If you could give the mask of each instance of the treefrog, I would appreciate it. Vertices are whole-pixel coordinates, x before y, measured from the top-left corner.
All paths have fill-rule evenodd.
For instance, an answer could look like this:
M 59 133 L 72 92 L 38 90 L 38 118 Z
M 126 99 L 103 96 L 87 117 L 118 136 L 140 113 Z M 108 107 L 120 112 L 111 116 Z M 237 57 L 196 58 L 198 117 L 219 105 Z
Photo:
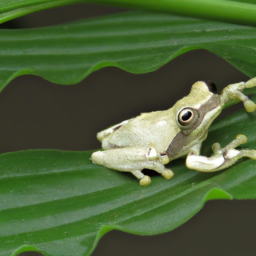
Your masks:
M 243 102 L 246 111 L 253 112 L 256 108 L 256 104 L 242 93 L 243 89 L 256 86 L 256 77 L 246 82 L 241 82 L 229 85 L 223 89 L 220 95 L 217 92 L 216 85 L 209 81 L 199 81 L 193 84 L 189 95 L 176 102 L 173 107 L 167 110 L 148 113 L 144 113 L 134 118 L 122 122 L 98 133 L 97 137 L 102 143 L 102 147 L 105 151 L 98 151 L 93 153 L 91 158 L 93 163 L 107 167 L 122 172 L 131 172 L 139 181 L 141 186 L 148 186 L 151 182 L 150 177 L 142 173 L 142 169 L 150 169 L 156 171 L 168 180 L 172 178 L 174 174 L 171 170 L 165 167 L 169 162 L 182 156 L 186 156 L 186 166 L 190 169 L 202 172 L 214 172 L 227 168 L 243 157 L 247 157 L 256 160 L 256 150 L 242 149 L 241 151 L 235 148 L 247 141 L 246 135 L 239 135 L 225 147 L 221 148 L 219 143 L 214 143 L 212 147 L 213 153 L 212 157 L 201 156 L 200 151 L 202 143 L 207 137 L 209 127 L 213 121 L 221 112 L 225 106 L 233 100 L 237 99 Z

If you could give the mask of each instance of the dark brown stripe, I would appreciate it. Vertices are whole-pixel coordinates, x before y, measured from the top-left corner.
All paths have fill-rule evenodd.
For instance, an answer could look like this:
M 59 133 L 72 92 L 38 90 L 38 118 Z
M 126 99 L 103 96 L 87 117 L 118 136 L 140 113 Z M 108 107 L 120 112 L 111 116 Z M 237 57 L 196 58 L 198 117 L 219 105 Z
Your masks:
M 195 138 L 194 136 L 190 136 L 191 132 L 195 130 L 202 122 L 204 118 L 205 115 L 210 111 L 221 105 L 219 95 L 214 95 L 197 110 L 198 114 L 198 119 L 197 121 L 191 129 L 187 130 L 180 131 L 173 139 L 172 141 L 167 148 L 166 152 L 169 158 L 171 159 L 178 155 L 184 150 L 186 150 L 186 146 L 190 144 Z M 197 134 L 197 139 L 201 136 L 204 131 L 201 131 L 201 132 Z
M 122 127 L 124 125 L 119 125 L 115 127 L 114 126 L 113 131 L 115 131 Z

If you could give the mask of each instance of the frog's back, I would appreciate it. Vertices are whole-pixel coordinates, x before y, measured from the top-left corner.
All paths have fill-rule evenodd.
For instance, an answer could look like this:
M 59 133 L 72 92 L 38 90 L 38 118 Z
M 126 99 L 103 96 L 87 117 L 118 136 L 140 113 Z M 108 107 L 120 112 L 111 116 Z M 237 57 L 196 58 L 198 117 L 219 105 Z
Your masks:
M 180 131 L 176 124 L 174 115 L 172 109 L 164 111 L 160 111 L 148 113 L 144 113 L 137 117 L 133 119 L 112 133 L 108 141 L 113 145 L 120 147 L 145 146 L 153 147 L 159 152 L 164 151 L 168 146 L 173 137 Z

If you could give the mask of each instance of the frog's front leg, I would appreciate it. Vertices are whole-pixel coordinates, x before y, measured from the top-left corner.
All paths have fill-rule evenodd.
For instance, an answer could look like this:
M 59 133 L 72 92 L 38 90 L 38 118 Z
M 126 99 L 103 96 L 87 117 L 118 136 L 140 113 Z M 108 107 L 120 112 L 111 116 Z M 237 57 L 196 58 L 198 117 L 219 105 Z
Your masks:
M 236 100 L 242 101 L 247 112 L 253 112 L 256 108 L 256 104 L 252 101 L 245 95 L 241 92 L 246 88 L 249 88 L 256 87 L 256 77 L 246 82 L 242 82 L 234 84 L 231 84 L 224 88 L 220 96 L 221 97 L 222 105 L 224 106 L 231 102 L 231 101 Z
M 235 140 L 234 140 L 225 147 L 220 149 L 220 144 L 218 143 L 213 144 L 212 148 L 214 153 L 211 157 L 208 157 L 197 155 L 193 152 L 189 153 L 186 160 L 186 164 L 188 168 L 202 172 L 213 172 L 221 170 L 229 167 L 241 158 L 244 157 L 248 157 L 252 159 L 256 160 L 256 150 L 250 150 L 246 149 L 240 150 L 234 149 L 242 144 L 246 143 L 247 139 L 245 135 L 238 135 Z
M 155 148 L 149 147 L 128 147 L 126 148 L 118 148 L 102 151 L 97 151 L 92 154 L 92 162 L 118 171 L 127 172 L 131 172 L 134 176 L 140 180 L 140 185 L 145 186 L 150 185 L 151 181 L 150 177 L 145 175 L 141 171 L 144 169 L 149 169 L 154 170 L 160 174 L 167 179 L 171 179 L 174 173 L 163 165 L 169 162 L 167 155 L 162 155 L 156 152 Z

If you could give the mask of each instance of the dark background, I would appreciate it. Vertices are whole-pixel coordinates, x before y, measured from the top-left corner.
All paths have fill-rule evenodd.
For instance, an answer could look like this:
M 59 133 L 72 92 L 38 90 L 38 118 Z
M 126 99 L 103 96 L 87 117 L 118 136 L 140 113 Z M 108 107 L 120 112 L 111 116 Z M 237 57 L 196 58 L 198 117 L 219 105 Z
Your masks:
M 29 149 L 50 148 L 68 150 L 85 150 L 98 149 L 100 145 L 95 136 L 98 131 L 144 112 L 168 109 L 179 99 L 189 93 L 191 85 L 198 80 L 211 80 L 215 82 L 220 90 L 229 83 L 237 82 L 248 79 L 247 77 L 216 55 L 203 50 L 196 50 L 180 56 L 155 72 L 138 75 L 130 74 L 116 68 L 109 67 L 95 72 L 78 84 L 70 86 L 65 86 L 54 84 L 35 76 L 28 76 L 18 77 L 7 86 L 0 95 L 0 153 Z M 173 231 L 162 235 L 147 237 L 137 236 L 116 231 L 112 231 L 103 237 L 92 255 L 96 256 L 103 255 L 145 255 L 149 256 L 158 255 L 198 255 L 220 255 L 255 255 L 256 247 L 255 233 L 256 227 L 256 202 L 248 200 L 240 201 L 215 200 L 207 203 L 201 211 L 189 221 Z M 44 11 L 28 15 L 6 23 L 1 27 L 8 28 L 29 28 L 53 25 L 80 19 L 124 11 L 124 9 L 87 4 L 78 4 L 73 6 L 68 6 Z M 23 255 L 39 255 L 31 253 L 23 253 Z

